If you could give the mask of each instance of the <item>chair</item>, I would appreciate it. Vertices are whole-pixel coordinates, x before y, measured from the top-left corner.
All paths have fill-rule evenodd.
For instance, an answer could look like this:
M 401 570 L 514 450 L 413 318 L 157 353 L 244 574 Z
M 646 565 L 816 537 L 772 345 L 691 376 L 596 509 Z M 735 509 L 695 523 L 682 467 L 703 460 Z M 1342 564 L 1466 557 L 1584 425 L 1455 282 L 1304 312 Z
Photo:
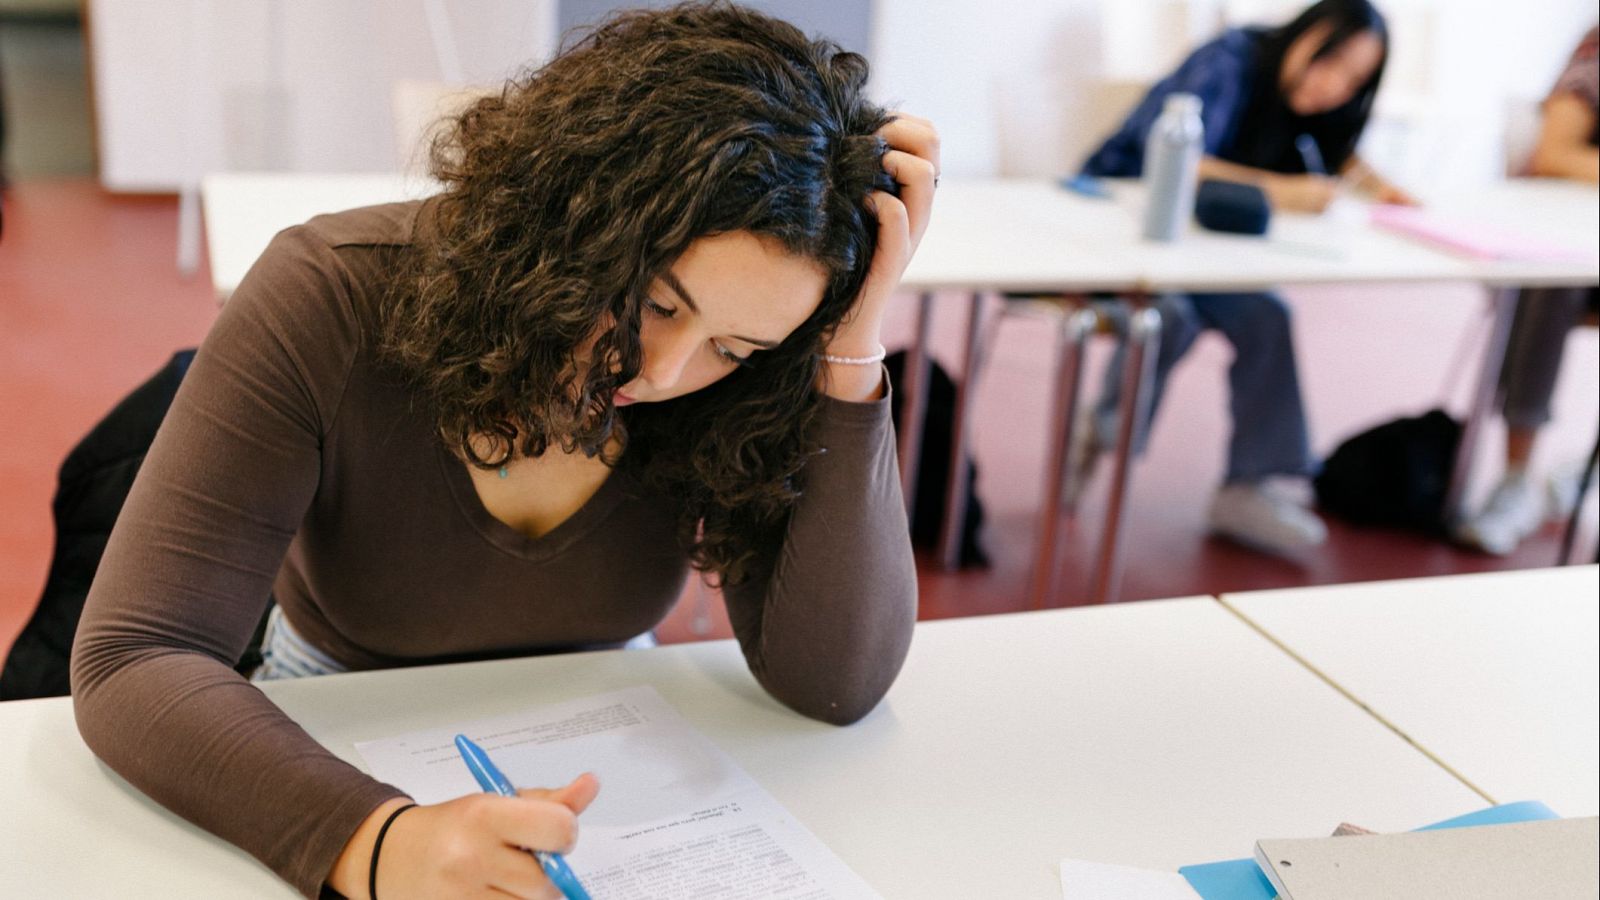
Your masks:
M 1596 443 L 1589 457 L 1580 482 L 1571 515 L 1566 525 L 1560 550 L 1556 561 L 1558 565 L 1569 565 L 1574 563 L 1577 540 L 1585 501 L 1594 478 L 1597 467 L 1600 463 L 1600 434 L 1597 434 Z M 1597 550 L 1595 562 L 1600 562 L 1600 550 Z
M 1572 511 L 1566 526 L 1561 547 L 1557 561 L 1557 565 L 1569 565 L 1575 562 L 1575 553 L 1585 500 L 1592 485 L 1600 463 L 1600 432 L 1597 432 L 1596 441 L 1580 480 Z M 1600 314 L 1592 312 L 1583 321 L 1582 326 L 1591 329 L 1600 328 Z M 1600 563 L 1600 547 L 1597 547 L 1594 562 Z
M 1148 416 L 1161 330 L 1161 314 L 1143 297 L 1095 299 L 1078 293 L 1057 297 L 1007 295 L 1002 315 L 1046 319 L 1053 323 L 1056 335 L 1047 449 L 1029 595 L 1032 608 L 1045 608 L 1054 592 L 1060 519 L 1076 515 L 1076 497 L 1062 499 L 1075 429 L 1081 424 L 1078 413 L 1087 340 L 1094 335 L 1116 336 L 1115 316 L 1111 306 L 1130 305 L 1126 318 L 1128 354 L 1120 377 L 1124 378 L 1107 508 L 1087 595 L 1096 603 L 1114 599 L 1120 579 L 1118 547 L 1124 532 L 1124 508 L 1133 448 Z M 989 355 L 987 346 L 977 357 L 978 362 Z
M 1017 293 L 1003 295 L 1002 317 L 1048 318 L 1056 329 L 1055 367 L 1049 429 L 1051 444 L 1047 456 L 1030 592 L 1032 606 L 1044 607 L 1053 591 L 1060 515 L 1075 515 L 1075 504 L 1061 505 L 1062 485 L 1076 419 L 1086 341 L 1091 334 L 1110 332 L 1110 319 L 1097 313 L 1089 298 L 1082 295 L 1056 296 Z M 1129 388 L 1123 392 L 1124 413 L 1112 480 L 1112 494 L 1089 594 L 1097 599 L 1109 598 L 1117 590 L 1116 549 L 1122 530 L 1122 505 L 1134 426 L 1145 417 L 1128 414 L 1149 396 L 1160 329 L 1159 313 L 1141 298 L 1132 298 L 1136 310 L 1129 323 L 1130 352 L 1124 372 Z M 1086 89 L 1082 114 L 1075 127 L 1084 133 L 1111 134 L 1149 89 L 1147 81 L 1115 78 L 1098 80 Z M 940 556 L 946 570 L 955 568 L 965 514 L 965 484 L 957 468 L 948 491 Z M 981 303 L 973 299 L 969 334 L 984 334 L 967 350 L 963 395 L 969 392 L 991 352 L 995 329 L 981 331 Z M 906 443 L 903 435 L 901 464 L 909 498 L 915 483 L 915 464 L 906 448 L 917 445 L 918 437 Z M 920 321 L 926 322 L 928 297 Z M 925 333 L 914 344 L 926 344 Z M 1124 450 L 1121 440 L 1130 442 Z
M 113 527 L 150 444 L 195 354 L 193 349 L 180 351 L 157 373 L 127 396 L 78 443 L 62 463 L 52 509 L 57 537 L 46 583 L 37 607 L 13 645 L 0 672 L 0 700 L 25 699 L 67 695 L 70 691 L 69 675 L 70 651 L 85 601 Z M 236 669 L 245 673 L 260 663 L 259 649 L 265 616 Z
M 1086 90 L 1082 117 L 1075 124 L 1075 128 L 1085 134 L 1108 136 L 1114 134 L 1150 88 L 1150 82 L 1142 79 L 1103 79 L 1092 84 Z

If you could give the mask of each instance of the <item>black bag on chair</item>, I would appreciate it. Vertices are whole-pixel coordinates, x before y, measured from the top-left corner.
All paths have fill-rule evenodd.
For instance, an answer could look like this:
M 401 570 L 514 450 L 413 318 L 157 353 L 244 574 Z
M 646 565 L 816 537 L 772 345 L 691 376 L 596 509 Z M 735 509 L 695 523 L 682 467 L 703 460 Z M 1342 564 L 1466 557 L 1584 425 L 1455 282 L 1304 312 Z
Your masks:
M 948 487 L 951 450 L 954 432 L 955 382 L 937 362 L 930 359 L 927 395 L 911 528 L 913 545 L 929 552 L 937 552 Z M 963 523 L 959 559 L 960 567 L 988 567 L 991 561 L 979 541 L 985 511 L 976 494 L 977 472 L 975 464 L 970 459 L 965 461 L 968 468 L 966 515 Z M 894 421 L 899 424 L 904 394 L 902 390 L 906 354 L 898 350 L 884 360 L 891 384 L 895 385 L 891 403 Z
M 161 370 L 126 397 L 73 448 L 61 466 L 52 511 L 55 524 L 55 545 L 44 590 L 37 607 L 12 647 L 0 672 L 0 701 L 69 695 L 70 651 L 87 596 L 112 529 L 152 441 L 196 352 L 191 349 L 177 352 Z M 246 672 L 259 664 L 260 626 L 238 668 Z
M 60 696 L 69 694 L 69 654 L 84 602 L 113 526 L 146 453 L 194 354 L 193 349 L 176 353 L 160 371 L 125 398 L 74 447 L 61 466 L 52 511 L 55 524 L 55 545 L 45 586 L 39 604 L 12 647 L 0 672 L 0 700 Z
M 1407 528 L 1437 535 L 1445 533 L 1444 503 L 1462 432 L 1461 424 L 1442 410 L 1434 409 L 1420 416 L 1400 418 L 1368 429 L 1343 441 L 1329 457 L 1314 482 L 1319 505 L 1325 511 L 1355 524 Z

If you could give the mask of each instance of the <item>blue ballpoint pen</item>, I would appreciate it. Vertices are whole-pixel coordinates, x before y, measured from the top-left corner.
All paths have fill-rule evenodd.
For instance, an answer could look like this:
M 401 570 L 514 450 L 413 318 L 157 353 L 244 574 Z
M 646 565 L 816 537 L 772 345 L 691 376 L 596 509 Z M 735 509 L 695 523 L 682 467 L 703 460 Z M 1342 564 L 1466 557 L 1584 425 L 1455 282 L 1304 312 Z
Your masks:
M 493 763 L 482 749 L 464 735 L 458 734 L 455 738 L 455 744 L 464 761 L 482 789 L 487 792 L 509 797 L 517 797 L 517 791 Z M 532 850 L 533 854 L 550 880 L 568 900 L 593 900 L 569 867 L 560 853 L 537 850 Z
M 1302 134 L 1295 141 L 1295 146 L 1303 161 L 1307 174 L 1325 176 L 1329 174 L 1318 145 L 1314 137 L 1309 134 Z

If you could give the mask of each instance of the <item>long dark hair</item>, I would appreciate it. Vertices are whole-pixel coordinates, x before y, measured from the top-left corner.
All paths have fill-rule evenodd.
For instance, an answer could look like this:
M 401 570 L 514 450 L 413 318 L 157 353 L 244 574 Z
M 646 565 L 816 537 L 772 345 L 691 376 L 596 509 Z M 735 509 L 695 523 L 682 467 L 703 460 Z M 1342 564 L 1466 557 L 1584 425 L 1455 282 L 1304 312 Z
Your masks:
M 1320 0 L 1283 27 L 1260 32 L 1252 93 L 1236 132 L 1235 145 L 1222 154 L 1223 159 L 1253 167 L 1287 173 L 1305 173 L 1305 163 L 1294 145 L 1299 135 L 1309 135 L 1315 140 L 1329 172 L 1336 173 L 1349 161 L 1368 121 L 1388 57 L 1389 35 L 1383 15 L 1369 0 Z M 1379 64 L 1365 84 L 1345 104 L 1327 112 L 1309 116 L 1298 115 L 1288 106 L 1280 82 L 1283 59 L 1296 40 L 1318 25 L 1329 25 L 1329 32 L 1311 58 L 1315 61 L 1337 51 L 1348 39 L 1369 31 L 1381 41 L 1383 50 Z
M 422 247 L 400 277 L 385 318 L 385 354 L 434 405 L 439 435 L 462 460 L 486 469 L 555 447 L 589 454 L 637 472 L 644 481 L 680 506 L 679 535 L 694 564 L 734 582 L 746 575 L 754 555 L 782 529 L 802 485 L 804 461 L 815 451 L 807 435 L 820 407 L 818 354 L 859 293 L 874 250 L 878 223 L 863 202 L 871 189 L 894 187 L 882 168 L 883 141 L 875 135 L 889 117 L 864 97 L 867 61 L 826 41 L 812 41 L 793 26 L 728 3 L 711 2 L 621 13 L 550 62 L 467 109 L 433 150 L 433 170 L 446 188 L 435 204 L 438 238 Z M 738 231 L 765 236 L 822 266 L 829 276 L 819 308 L 781 344 L 704 390 L 667 402 L 615 409 L 611 396 L 641 369 L 640 320 L 646 289 L 699 237 Z M 593 339 L 589 366 L 574 357 Z M 620 441 L 620 459 L 606 454 Z

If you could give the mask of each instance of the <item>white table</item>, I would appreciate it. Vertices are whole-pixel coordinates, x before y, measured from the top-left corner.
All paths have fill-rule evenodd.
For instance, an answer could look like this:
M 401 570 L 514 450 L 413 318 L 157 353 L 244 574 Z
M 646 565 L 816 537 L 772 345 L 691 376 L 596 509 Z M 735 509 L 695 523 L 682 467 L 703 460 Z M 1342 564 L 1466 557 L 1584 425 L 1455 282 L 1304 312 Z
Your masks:
M 346 675 L 265 685 L 267 693 L 321 742 L 359 766 L 352 742 L 643 684 L 653 685 L 886 898 L 1059 898 L 1056 864 L 1062 856 L 1159 868 L 1243 856 L 1262 835 L 1323 835 L 1345 820 L 1397 831 L 1482 807 L 1484 800 L 1328 687 L 1212 599 L 1187 599 L 920 624 L 908 665 L 882 707 L 856 726 L 834 729 L 783 710 L 758 689 L 731 641 Z M 170 815 L 97 764 L 78 737 L 67 699 L 0 703 L 0 896 L 127 897 L 290 897 L 291 891 L 247 856 Z
M 1581 567 L 1224 595 L 1223 600 L 1358 700 L 1498 802 L 1541 800 L 1566 817 L 1600 814 L 1600 569 Z
M 936 215 L 901 285 L 908 291 L 959 290 L 1038 292 L 1246 290 L 1288 284 L 1463 280 L 1518 285 L 1588 284 L 1596 279 L 1596 263 L 1465 260 L 1371 227 L 1360 204 L 1349 204 L 1350 214 L 1321 217 L 1280 213 L 1266 239 L 1219 235 L 1192 228 L 1181 243 L 1157 246 L 1138 239 L 1137 213 L 1142 194 L 1136 185 L 1117 183 L 1113 202 L 1080 197 L 1041 180 L 944 181 L 939 191 Z M 436 182 L 389 173 L 227 173 L 206 175 L 202 187 L 211 276 L 219 299 L 227 298 L 276 232 L 321 213 L 427 196 L 439 190 Z M 1520 180 L 1433 202 L 1435 207 L 1595 253 L 1600 221 L 1594 189 L 1560 182 Z
M 429 179 L 390 173 L 346 173 L 336 174 L 223 172 L 206 175 L 200 184 L 209 267 L 214 290 L 220 303 L 226 301 L 277 232 L 321 214 L 372 205 L 424 197 L 437 192 L 440 185 Z
M 909 290 L 956 289 L 1011 292 L 1144 290 L 1201 292 L 1263 289 L 1292 284 L 1437 282 L 1451 280 L 1522 285 L 1588 285 L 1600 277 L 1600 197 L 1591 185 L 1525 178 L 1494 183 L 1455 195 L 1427 198 L 1429 211 L 1543 239 L 1573 252 L 1577 259 L 1521 260 L 1476 260 L 1441 251 L 1433 245 L 1375 227 L 1370 222 L 1370 204 L 1343 197 L 1325 214 L 1276 213 L 1265 237 L 1219 234 L 1190 225 L 1182 240 L 1169 244 L 1146 242 L 1138 234 L 1144 191 L 1135 181 L 1107 180 L 1113 198 L 1105 200 L 1074 194 L 1045 179 L 949 180 L 939 186 L 932 222 L 901 284 Z

